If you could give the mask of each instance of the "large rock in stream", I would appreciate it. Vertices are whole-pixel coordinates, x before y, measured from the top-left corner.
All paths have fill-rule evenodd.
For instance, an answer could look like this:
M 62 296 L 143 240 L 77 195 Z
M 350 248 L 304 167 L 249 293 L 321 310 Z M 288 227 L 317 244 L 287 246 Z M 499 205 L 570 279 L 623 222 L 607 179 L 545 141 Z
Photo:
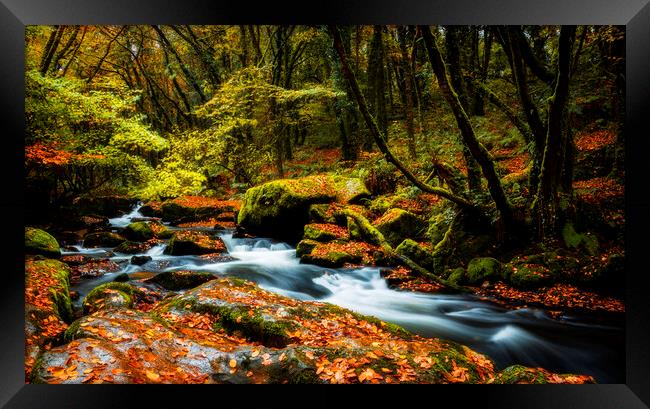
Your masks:
M 297 179 L 275 180 L 249 189 L 245 194 L 243 204 L 238 216 L 238 224 L 251 232 L 284 240 L 293 243 L 297 242 L 302 236 L 304 226 L 309 222 L 310 216 L 309 208 L 312 204 L 336 202 L 347 203 L 354 203 L 370 195 L 364 184 L 360 179 L 326 175 L 318 175 Z
M 40 255 L 51 258 L 61 258 L 61 253 L 59 244 L 55 238 L 44 230 L 30 227 L 25 227 L 25 254 L 32 255 Z
M 490 359 L 464 346 L 452 342 L 419 337 L 397 326 L 326 303 L 300 301 L 263 290 L 252 283 L 234 278 L 223 278 L 210 281 L 182 294 L 165 298 L 149 312 L 126 309 L 103 309 L 75 321 L 65 333 L 66 344 L 51 349 L 40 356 L 34 368 L 31 380 L 36 383 L 375 383 L 490 383 L 498 375 Z M 549 373 L 548 382 L 573 383 L 591 381 L 590 377 L 568 377 Z M 500 376 L 499 382 L 526 381 L 526 377 Z

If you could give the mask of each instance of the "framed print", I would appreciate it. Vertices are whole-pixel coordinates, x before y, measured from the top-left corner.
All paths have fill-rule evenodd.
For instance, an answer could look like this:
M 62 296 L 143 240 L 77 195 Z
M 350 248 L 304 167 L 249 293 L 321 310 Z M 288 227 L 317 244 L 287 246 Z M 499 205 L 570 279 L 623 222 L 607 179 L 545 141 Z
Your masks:
M 644 0 L 621 2 L 422 2 L 315 2 L 309 8 L 279 3 L 137 2 L 53 2 L 1 0 L 2 61 L 1 66 L 4 188 L 2 203 L 6 233 L 5 270 L 0 300 L 2 383 L 0 402 L 7 407 L 116 407 L 184 403 L 230 395 L 254 407 L 276 399 L 303 406 L 318 396 L 326 403 L 375 404 L 392 397 L 400 404 L 433 398 L 488 407 L 644 408 L 650 401 L 644 240 L 649 206 L 646 177 L 650 5 Z M 280 389 L 333 384 L 383 385 L 344 397 L 321 390 L 304 401 Z M 207 385 L 274 385 L 274 390 L 213 389 Z M 179 385 L 204 385 L 177 393 Z M 165 385 L 153 392 L 142 384 Z M 415 385 L 394 391 L 392 384 Z

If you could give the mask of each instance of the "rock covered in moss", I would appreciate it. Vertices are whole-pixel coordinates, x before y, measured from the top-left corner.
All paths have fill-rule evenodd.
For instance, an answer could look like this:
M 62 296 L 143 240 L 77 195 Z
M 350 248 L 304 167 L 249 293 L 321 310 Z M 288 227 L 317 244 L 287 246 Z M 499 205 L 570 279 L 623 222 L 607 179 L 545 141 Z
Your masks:
M 432 249 L 421 244 L 415 241 L 410 239 L 405 239 L 395 250 L 398 254 L 407 257 L 422 267 L 426 269 L 430 270 L 433 263 L 433 259 L 431 253 Z
M 95 232 L 85 236 L 83 242 L 83 246 L 87 248 L 102 247 L 115 247 L 126 241 L 126 238 L 116 233 L 110 232 Z
M 103 309 L 132 308 L 134 303 L 134 296 L 142 292 L 131 285 L 120 282 L 110 282 L 99 286 L 90 291 L 84 299 L 82 304 L 85 315 Z
M 319 266 L 331 268 L 337 268 L 342 267 L 346 264 L 384 265 L 382 257 L 386 257 L 382 252 L 380 248 L 364 242 L 335 242 L 326 243 L 318 242 L 314 245 L 310 252 L 301 254 L 300 258 L 302 263 L 314 264 Z M 310 247 L 313 243 L 304 243 Z
M 304 225 L 308 223 L 310 205 L 321 203 L 329 203 L 337 200 L 346 203 L 351 202 L 367 195 L 364 185 L 351 179 L 338 176 L 322 175 L 317 175 L 298 179 L 275 180 L 249 189 L 245 194 L 243 204 L 238 216 L 238 223 L 249 231 L 286 240 L 290 242 L 296 242 L 302 237 Z
M 586 233 L 577 233 L 572 223 L 566 223 L 562 230 L 562 236 L 567 248 L 584 250 L 589 254 L 593 256 L 597 254 L 599 245 L 597 237 L 593 234 L 588 232 Z
M 388 243 L 394 247 L 399 245 L 405 238 L 415 238 L 423 227 L 421 220 L 413 213 L 398 208 L 394 208 L 389 210 L 381 217 L 373 222 L 373 225 L 381 232 Z
M 197 287 L 202 284 L 216 278 L 212 273 L 206 272 L 200 272 L 184 270 L 178 271 L 169 271 L 160 273 L 151 278 L 146 280 L 147 283 L 152 283 L 157 284 L 168 290 L 175 291 Z
M 110 217 L 116 217 L 124 213 L 128 213 L 137 203 L 137 199 L 118 196 L 99 196 L 95 197 L 82 197 L 76 198 L 73 202 L 73 204 L 78 211 L 83 215 L 87 215 L 92 214 Z
M 490 257 L 481 257 L 479 258 L 475 258 L 470 261 L 467 268 L 467 282 L 471 284 L 479 283 L 491 279 L 501 279 L 502 277 L 503 265 L 497 260 Z
M 32 255 L 42 255 L 49 258 L 61 258 L 61 252 L 59 244 L 55 238 L 44 230 L 30 227 L 25 227 L 25 254 Z
M 546 265 L 532 262 L 526 258 L 516 257 L 504 267 L 504 275 L 510 284 L 517 288 L 527 290 L 536 289 L 554 283 L 555 277 L 552 272 Z M 532 261 L 538 261 L 534 259 Z
M 497 384 L 586 384 L 592 384 L 596 381 L 590 376 L 586 375 L 564 374 L 555 374 L 540 368 L 530 368 L 519 365 L 513 365 L 506 368 L 496 375 L 492 383 Z
M 303 239 L 308 239 L 322 242 L 326 242 L 339 239 L 340 240 L 346 240 L 348 237 L 348 230 L 334 224 L 312 223 L 305 225 Z
M 124 241 L 116 247 L 114 249 L 115 252 L 127 254 L 136 254 L 143 253 L 147 251 L 152 248 L 154 244 L 150 242 L 144 242 Z
M 68 343 L 51 349 L 42 355 L 33 372 L 32 381 L 36 383 L 388 383 L 488 383 L 497 378 L 504 383 L 520 379 L 506 376 L 499 377 L 491 360 L 467 347 L 448 341 L 418 337 L 397 326 L 326 303 L 295 300 L 261 289 L 252 283 L 232 277 L 213 280 L 179 295 L 166 298 L 148 313 L 125 309 L 101 310 L 77 320 L 66 332 L 65 339 Z M 548 382 L 579 383 L 587 378 L 570 378 L 549 373 Z
M 222 253 L 227 251 L 224 243 L 221 238 L 209 234 L 204 232 L 192 231 L 179 231 L 174 233 L 167 246 L 165 249 L 165 254 L 176 255 L 200 255 L 214 253 Z
M 300 258 L 304 255 L 311 253 L 314 248 L 320 243 L 316 241 L 308 239 L 304 239 L 299 242 L 296 247 L 296 256 Z
M 140 242 L 144 242 L 154 238 L 155 235 L 153 231 L 149 226 L 148 222 L 142 221 L 131 223 L 122 231 L 122 235 L 126 238 L 131 241 Z
M 72 319 L 72 306 L 69 289 L 70 269 L 65 263 L 51 259 L 29 259 L 25 263 L 25 361 L 28 376 L 42 348 L 58 342 Z
M 130 262 L 131 264 L 140 266 L 143 265 L 152 260 L 152 256 L 142 255 L 136 255 L 131 257 Z

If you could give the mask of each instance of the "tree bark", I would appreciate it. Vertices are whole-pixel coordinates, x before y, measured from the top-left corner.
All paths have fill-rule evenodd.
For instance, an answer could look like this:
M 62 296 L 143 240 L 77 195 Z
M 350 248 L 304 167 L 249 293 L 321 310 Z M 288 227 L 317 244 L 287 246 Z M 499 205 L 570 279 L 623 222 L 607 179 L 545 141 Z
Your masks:
M 411 173 L 405 165 L 395 157 L 388 147 L 385 140 L 381 135 L 381 131 L 375 120 L 370 113 L 364 97 L 360 90 L 358 83 L 351 69 L 346 56 L 339 31 L 336 26 L 331 25 L 327 27 L 333 39 L 335 49 L 338 55 L 343 76 L 347 79 L 360 111 L 376 144 L 389 162 L 396 166 L 405 177 L 424 192 L 435 194 L 445 198 L 457 204 L 468 207 L 475 207 L 470 201 L 462 197 L 453 194 L 447 190 L 430 186 L 424 183 Z
M 470 152 L 481 168 L 483 174 L 487 180 L 489 192 L 506 226 L 511 226 L 514 221 L 513 208 L 504 191 L 489 153 L 486 149 L 477 139 L 468 117 L 461 104 L 449 78 L 445 64 L 441 54 L 428 26 L 420 26 L 431 65 L 438 80 L 439 85 L 443 95 L 451 107 L 460 130 L 462 138 Z

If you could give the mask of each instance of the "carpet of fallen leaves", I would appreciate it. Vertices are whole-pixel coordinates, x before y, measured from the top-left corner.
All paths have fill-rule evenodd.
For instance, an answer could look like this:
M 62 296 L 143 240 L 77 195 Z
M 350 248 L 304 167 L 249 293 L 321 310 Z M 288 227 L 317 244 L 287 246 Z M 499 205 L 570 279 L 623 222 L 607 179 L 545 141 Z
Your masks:
M 378 246 L 369 244 L 365 242 L 353 241 L 342 243 L 332 242 L 319 244 L 310 252 L 311 256 L 319 258 L 328 258 L 328 255 L 333 252 L 344 252 L 357 257 L 361 257 L 361 263 L 364 265 L 375 265 L 374 253 L 380 250 Z
M 312 227 L 317 230 L 329 233 L 336 237 L 338 239 L 347 239 L 349 236 L 348 229 L 334 224 L 324 223 L 313 223 L 308 225 Z
M 576 146 L 579 151 L 591 151 L 600 149 L 608 145 L 615 143 L 616 139 L 616 134 L 610 130 L 597 130 L 593 131 L 587 131 L 578 133 L 575 137 L 575 142 Z
M 578 197 L 588 203 L 595 204 L 601 204 L 605 200 L 617 197 L 623 197 L 625 192 L 624 185 L 616 179 L 604 177 L 600 177 L 586 180 L 576 181 L 572 184 Z
M 221 252 L 225 252 L 226 248 L 225 243 L 218 237 L 213 237 L 203 232 L 191 231 L 177 231 L 174 235 L 173 240 L 185 242 L 191 242 L 202 248 L 212 250 L 216 253 Z
M 519 290 L 498 281 L 494 286 L 481 288 L 477 291 L 477 295 L 488 297 L 499 301 L 510 307 L 523 308 L 530 306 L 542 306 L 553 309 L 581 309 L 593 311 L 602 311 L 620 313 L 625 312 L 625 305 L 623 301 L 619 299 L 600 295 L 595 293 L 580 289 L 574 285 L 559 283 L 549 287 L 544 287 L 538 290 L 532 291 Z

